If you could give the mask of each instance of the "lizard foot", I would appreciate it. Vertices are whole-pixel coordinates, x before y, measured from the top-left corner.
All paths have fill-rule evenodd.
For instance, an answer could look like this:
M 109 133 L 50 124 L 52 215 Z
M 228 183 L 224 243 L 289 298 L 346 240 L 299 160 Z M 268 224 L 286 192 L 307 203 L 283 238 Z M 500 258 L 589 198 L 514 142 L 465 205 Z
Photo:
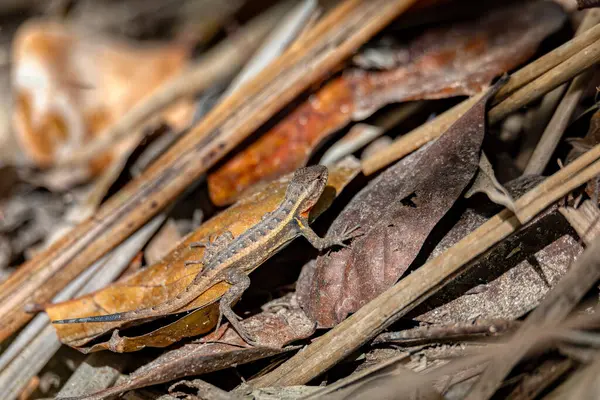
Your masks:
M 344 242 L 351 240 L 355 238 L 363 235 L 363 233 L 359 231 L 360 225 L 357 225 L 349 229 L 346 225 L 341 235 L 332 238 L 332 243 L 345 248 L 350 246 Z
M 234 328 L 236 331 L 245 342 L 254 347 L 261 347 L 261 344 L 257 341 L 256 340 L 253 335 L 249 334 L 247 330 L 238 322 Z
M 240 322 L 243 319 L 237 315 L 233 313 L 228 315 L 228 321 L 231 326 L 245 342 L 252 346 L 257 347 L 262 346 L 255 339 Z M 219 331 L 223 318 L 223 314 L 221 313 L 218 320 L 215 328 L 215 332 Z

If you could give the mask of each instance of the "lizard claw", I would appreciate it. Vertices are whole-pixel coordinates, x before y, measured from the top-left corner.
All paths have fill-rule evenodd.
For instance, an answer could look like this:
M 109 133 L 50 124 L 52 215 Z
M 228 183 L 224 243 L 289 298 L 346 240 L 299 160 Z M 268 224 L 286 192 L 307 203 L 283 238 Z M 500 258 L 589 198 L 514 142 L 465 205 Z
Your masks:
M 209 236 L 204 240 L 199 241 L 190 243 L 189 246 L 191 248 L 209 248 L 213 241 L 213 239 L 211 235 L 207 235 Z
M 243 319 L 236 314 L 234 314 L 229 316 L 235 316 L 238 320 L 238 322 L 235 322 L 229 319 L 230 327 L 236 331 L 236 332 L 245 342 L 254 347 L 259 347 L 261 346 L 247 331 L 239 322 Z M 223 319 L 222 313 L 219 317 L 217 324 L 215 328 L 215 332 L 217 332 L 221 324 Z
M 244 341 L 250 345 L 254 347 L 261 347 L 260 343 L 254 339 L 254 337 L 247 332 L 242 329 L 243 330 L 238 330 L 237 332 Z
M 345 243 L 346 241 L 351 240 L 355 238 L 363 235 L 363 233 L 358 231 L 360 227 L 361 226 L 357 225 L 349 229 L 347 226 L 346 226 L 336 242 L 336 244 L 342 247 L 347 248 L 350 246 L 346 244 Z

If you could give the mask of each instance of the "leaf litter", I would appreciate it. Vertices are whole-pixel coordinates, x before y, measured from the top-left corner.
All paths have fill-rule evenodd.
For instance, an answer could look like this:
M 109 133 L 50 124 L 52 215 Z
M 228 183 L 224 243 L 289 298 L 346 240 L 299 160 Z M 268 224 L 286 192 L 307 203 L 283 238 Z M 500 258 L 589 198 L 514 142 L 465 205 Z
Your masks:
M 249 186 L 262 180 L 270 180 L 303 166 L 317 147 L 323 140 L 352 121 L 360 121 L 387 104 L 422 99 L 435 99 L 474 94 L 486 87 L 493 78 L 517 66 L 530 57 L 544 38 L 561 26 L 565 15 L 551 2 L 533 2 L 523 6 L 514 6 L 492 11 L 483 17 L 426 32 L 399 49 L 388 50 L 407 55 L 405 62 L 388 71 L 349 70 L 328 83 L 256 141 L 208 176 L 211 199 L 218 205 L 230 204 Z
M 154 385 L 153 392 L 188 397 L 270 398 L 392 396 L 420 396 L 424 398 L 487 398 L 509 392 L 517 395 L 554 391 L 558 378 L 566 381 L 555 393 L 585 392 L 598 362 L 594 352 L 597 294 L 589 247 L 595 247 L 599 213 L 597 178 L 567 192 L 533 219 L 517 207 L 521 195 L 534 193 L 544 176 L 524 176 L 517 160 L 525 156 L 521 144 L 531 140 L 527 122 L 505 135 L 499 126 L 485 127 L 486 103 L 501 83 L 489 90 L 492 79 L 518 68 L 570 38 L 566 15 L 572 24 L 592 14 L 578 14 L 571 5 L 563 10 L 554 1 L 494 2 L 494 7 L 476 7 L 463 14 L 466 0 L 435 0 L 422 3 L 356 52 L 344 50 L 345 63 L 309 65 L 337 65 L 316 75 L 308 68 L 299 74 L 315 84 L 293 101 L 283 97 L 277 107 L 282 111 L 209 171 L 205 185 L 202 178 L 186 178 L 190 188 L 160 217 L 167 221 L 141 252 L 137 251 L 125 274 L 112 284 L 87 296 L 57 304 L 32 305 L 31 312 L 45 307 L 50 319 L 107 314 L 157 305 L 180 292 L 203 267 L 184 263 L 202 258 L 203 249 L 189 249 L 189 245 L 229 230 L 236 236 L 260 221 L 263 215 L 279 204 L 294 169 L 319 160 L 336 160 L 348 153 L 381 154 L 399 134 L 414 129 L 454 104 L 453 96 L 480 96 L 478 103 L 436 140 L 395 163 L 375 177 L 360 175 L 360 165 L 352 156 L 341 162 L 329 161 L 329 186 L 311 216 L 315 232 L 333 234 L 357 225 L 362 233 L 345 247 L 319 253 L 298 239 L 251 278 L 253 285 L 236 306 L 243 326 L 256 337 L 256 347 L 246 343 L 228 323 L 214 330 L 219 313 L 217 302 L 230 286 L 225 282 L 215 285 L 176 313 L 142 323 L 90 323 L 55 326 L 61 342 L 84 353 L 112 350 L 123 362 L 123 375 L 112 388 L 72 398 L 98 399 Z M 0 267 L 9 273 L 55 235 L 55 225 L 68 230 L 68 218 L 79 210 L 87 216 L 102 208 L 105 198 L 121 196 L 121 189 L 140 172 L 139 163 L 161 172 L 160 153 L 143 162 L 139 150 L 156 146 L 161 154 L 174 142 L 169 135 L 144 135 L 137 131 L 129 139 L 133 144 L 124 152 L 118 143 L 103 150 L 117 158 L 102 166 L 103 176 L 90 172 L 90 165 L 57 170 L 34 170 L 16 165 L 14 177 L 3 168 L 0 198 Z M 333 345 L 323 348 L 310 386 L 302 364 L 288 380 L 305 385 L 261 388 L 261 380 L 285 370 L 285 365 L 327 340 L 318 329 L 344 326 L 346 318 L 374 299 L 386 297 L 386 290 L 428 261 L 447 251 L 500 216 L 514 222 L 515 232 L 470 262 L 467 272 L 425 294 L 389 329 L 342 360 Z M 577 115 L 552 156 L 563 161 L 546 169 L 547 176 L 597 153 L 598 114 L 581 113 L 595 107 L 593 82 L 578 103 Z M 74 143 L 84 154 L 97 127 L 86 132 L 81 143 L 73 138 L 71 120 L 66 126 L 46 112 L 44 121 L 49 127 L 26 137 L 58 147 Z M 283 59 L 301 53 L 337 23 L 315 13 Z M 354 49 L 376 33 L 354 36 L 378 10 L 356 1 L 337 17 L 364 6 L 370 12 L 349 23 Z M 24 398 L 52 397 L 41 371 L 28 382 L 13 382 Z M 183 23 L 182 37 L 162 47 L 190 49 L 197 25 Z M 71 96 L 85 89 L 85 99 L 96 96 L 85 83 L 60 80 L 55 87 Z M 259 97 L 268 94 L 251 90 L 278 78 L 264 76 L 241 90 Z M 232 115 L 218 108 L 206 116 L 210 124 Z M 249 109 L 248 114 L 262 122 L 275 111 Z M 311 57 L 329 57 L 338 51 L 333 40 L 326 53 L 312 52 Z M 377 1 L 383 7 L 409 5 L 410 0 Z M 584 296 L 587 310 L 565 317 Z M 526 121 L 525 110 L 517 110 L 505 120 Z M 125 202 L 143 220 L 148 209 Z M 109 118 L 113 125 L 128 111 L 125 106 Z M 215 144 L 221 132 L 216 128 L 203 143 Z M 15 87 L 23 119 L 23 85 Z M 578 283 L 570 269 L 592 276 Z M 158 113 L 147 126 L 158 126 L 166 114 Z M 120 104 L 109 95 L 101 100 L 110 108 Z M 549 319 L 545 329 L 531 329 L 532 323 Z M 182 142 L 188 140 L 186 130 L 175 129 Z M 89 187 L 73 187 L 76 181 L 91 180 Z M 509 210 L 527 219 L 522 227 Z M 210 146 L 216 161 L 224 151 Z M 577 291 L 577 295 L 561 303 L 562 295 Z M 43 262 L 61 263 L 59 253 Z M 86 113 L 86 124 L 102 123 Z M 372 319 L 394 318 L 374 311 Z M 210 0 L 193 5 L 205 11 Z M 173 201 L 178 194 L 169 190 L 164 195 Z M 136 54 L 136 40 L 127 39 L 128 43 Z M 141 86 L 128 95 L 137 95 L 147 89 Z M 215 82 L 213 89 L 223 92 L 222 82 Z M 338 363 L 327 375 L 330 359 Z M 179 74 L 179 65 L 164 74 Z M 535 83 L 544 93 L 553 88 Z M 600 172 L 592 159 L 588 169 Z M 505 345 L 502 341 L 516 331 L 515 336 Z M 81 109 L 93 106 L 82 100 Z
M 184 265 L 187 260 L 201 259 L 204 248 L 190 248 L 190 243 L 199 242 L 227 230 L 236 236 L 260 221 L 264 214 L 276 208 L 283 198 L 290 177 L 288 176 L 264 186 L 215 217 L 207 221 L 187 237 L 159 263 L 144 269 L 130 277 L 89 295 L 76 299 L 46 307 L 46 311 L 52 320 L 106 314 L 147 307 L 158 304 L 177 294 L 186 287 L 201 270 L 200 264 Z M 86 352 L 108 349 L 119 352 L 126 352 L 139 350 L 145 347 L 165 347 L 183 338 L 206 333 L 216 325 L 218 314 L 218 306 L 217 301 L 229 287 L 228 283 L 222 282 L 215 285 L 179 312 L 194 311 L 176 320 L 142 335 L 130 337 L 123 336 L 115 329 L 127 324 L 122 322 L 107 322 L 91 324 L 70 324 L 54 325 L 62 342 Z M 314 218 L 325 210 L 348 182 L 358 173 L 358 163 L 350 157 L 338 163 L 331 171 L 329 177 L 329 188 L 310 216 Z M 109 332 L 113 334 L 106 340 L 93 344 L 89 342 Z
M 448 129 L 446 133 L 431 145 L 403 159 L 385 171 L 354 197 L 332 224 L 328 234 L 338 234 L 347 226 L 360 226 L 365 235 L 353 241 L 350 248 L 318 257 L 313 277 L 307 277 L 312 282 L 309 295 L 300 297 L 305 301 L 302 305 L 321 327 L 331 327 L 394 284 L 411 265 L 431 231 L 453 205 L 474 177 L 478 167 L 485 130 L 485 113 L 487 100 L 502 86 L 501 80 L 493 88 L 489 89 L 476 105 Z

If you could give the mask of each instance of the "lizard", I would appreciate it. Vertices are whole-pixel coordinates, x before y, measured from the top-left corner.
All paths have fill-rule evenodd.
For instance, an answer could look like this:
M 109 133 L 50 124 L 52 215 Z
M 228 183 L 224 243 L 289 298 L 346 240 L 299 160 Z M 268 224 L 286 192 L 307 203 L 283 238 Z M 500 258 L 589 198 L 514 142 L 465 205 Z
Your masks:
M 228 282 L 231 286 L 219 301 L 219 318 L 217 324 L 217 330 L 224 316 L 247 343 L 255 346 L 255 342 L 240 323 L 240 319 L 231 308 L 249 286 L 250 282 L 249 274 L 282 248 L 298 236 L 304 236 L 312 246 L 320 251 L 333 246 L 348 246 L 344 243 L 359 235 L 357 231 L 358 226 L 351 229 L 345 229 L 341 236 L 320 238 L 308 225 L 308 214 L 321 196 L 326 186 L 328 175 L 328 168 L 319 164 L 296 170 L 286 190 L 284 198 L 275 210 L 264 215 L 260 221 L 235 238 L 228 230 L 213 241 L 191 243 L 189 247 L 206 247 L 201 261 L 187 261 L 185 265 L 203 263 L 203 268 L 194 278 L 192 282 L 173 298 L 152 307 L 105 315 L 58 320 L 51 321 L 55 324 L 130 321 L 151 319 L 178 312 L 205 291 L 219 282 Z

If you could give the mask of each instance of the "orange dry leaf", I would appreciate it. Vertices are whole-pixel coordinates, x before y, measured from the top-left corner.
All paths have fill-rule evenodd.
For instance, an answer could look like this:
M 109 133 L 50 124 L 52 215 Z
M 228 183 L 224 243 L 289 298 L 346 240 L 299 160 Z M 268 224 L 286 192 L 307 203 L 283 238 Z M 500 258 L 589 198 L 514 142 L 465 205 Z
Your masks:
M 52 320 L 108 314 L 153 306 L 172 298 L 185 288 L 202 269 L 201 264 L 185 266 L 185 261 L 202 259 L 204 248 L 189 248 L 190 243 L 205 240 L 228 230 L 236 237 L 252 226 L 259 222 L 264 214 L 275 209 L 283 198 L 291 174 L 256 190 L 223 212 L 204 223 L 194 232 L 184 239 L 164 260 L 104 289 L 77 299 L 48 306 L 46 311 Z M 172 323 L 138 337 L 121 337 L 118 331 L 114 331 L 111 339 L 89 347 L 84 347 L 92 340 L 112 330 L 126 326 L 127 322 L 86 323 L 54 325 L 61 342 L 86 352 L 107 349 L 118 352 L 133 351 L 146 347 L 165 347 L 182 338 L 199 335 L 207 332 L 215 326 L 218 313 L 217 301 L 228 289 L 229 285 L 223 282 L 215 285 L 181 311 L 199 309 Z M 360 164 L 351 157 L 337 164 L 330 171 L 328 185 L 321 198 L 311 212 L 311 220 L 321 214 L 331 203 L 337 195 L 360 171 Z
M 13 116 L 16 135 L 24 153 L 38 167 L 49 167 L 61 156 L 72 154 L 93 140 L 141 99 L 147 96 L 165 80 L 177 74 L 188 63 L 189 49 L 175 44 L 146 46 L 108 40 L 97 35 L 76 30 L 59 23 L 46 21 L 30 21 L 20 27 L 15 36 L 12 55 L 14 66 L 12 73 L 12 88 L 15 101 Z M 163 117 L 176 127 L 180 127 L 189 122 L 193 111 L 190 102 L 181 102 L 164 112 Z M 102 171 L 121 150 L 128 147 L 128 143 L 119 143 L 115 147 L 91 160 L 87 166 L 87 175 L 92 176 Z
M 244 190 L 258 181 L 274 179 L 305 164 L 313 151 L 324 139 L 353 120 L 362 120 L 388 103 L 422 99 L 433 99 L 478 93 L 496 76 L 514 68 L 529 58 L 537 49 L 539 42 L 562 25 L 565 16 L 557 5 L 547 2 L 535 2 L 494 11 L 472 21 L 426 32 L 397 51 L 404 56 L 405 61 L 393 70 L 380 72 L 350 71 L 328 83 L 273 128 L 210 175 L 208 181 L 211 198 L 216 205 L 224 205 L 235 201 Z

